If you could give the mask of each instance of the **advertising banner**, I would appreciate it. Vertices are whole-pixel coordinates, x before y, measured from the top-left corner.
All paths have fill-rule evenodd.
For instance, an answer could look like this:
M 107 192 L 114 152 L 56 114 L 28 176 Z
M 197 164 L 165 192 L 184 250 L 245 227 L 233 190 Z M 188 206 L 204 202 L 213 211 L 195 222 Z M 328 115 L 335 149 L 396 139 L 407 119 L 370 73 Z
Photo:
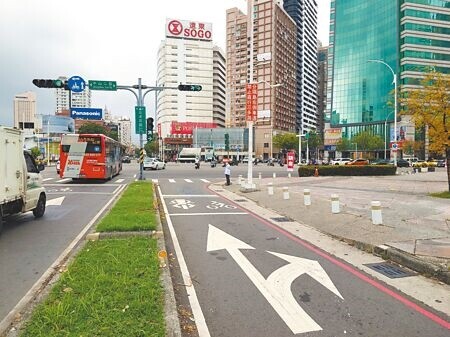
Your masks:
M 82 119 L 97 120 L 101 120 L 102 118 L 102 109 L 100 108 L 86 108 L 82 107 L 84 108 L 71 108 L 71 117 L 75 119 Z
M 209 128 L 209 129 L 218 127 L 216 123 L 200 122 L 180 122 L 172 121 L 171 124 L 171 134 L 185 134 L 192 135 L 195 128 Z
M 192 39 L 210 41 L 212 40 L 212 24 L 210 23 L 192 21 L 171 19 L 166 19 L 166 37 L 173 37 L 187 39 Z
M 58 134 L 69 133 L 75 133 L 75 126 L 74 119 L 66 116 L 46 115 L 42 115 L 40 119 L 40 123 L 39 127 L 42 133 Z
M 294 170 L 295 156 L 295 152 L 291 151 L 290 150 L 287 154 L 287 171 L 292 172 Z
M 342 129 L 340 128 L 328 128 L 324 129 L 324 144 L 325 146 L 330 145 L 336 145 L 338 141 L 342 138 Z
M 247 84 L 246 87 L 246 121 L 256 121 L 257 119 L 257 109 L 258 105 L 257 101 L 258 89 L 257 83 L 253 83 L 251 84 Z

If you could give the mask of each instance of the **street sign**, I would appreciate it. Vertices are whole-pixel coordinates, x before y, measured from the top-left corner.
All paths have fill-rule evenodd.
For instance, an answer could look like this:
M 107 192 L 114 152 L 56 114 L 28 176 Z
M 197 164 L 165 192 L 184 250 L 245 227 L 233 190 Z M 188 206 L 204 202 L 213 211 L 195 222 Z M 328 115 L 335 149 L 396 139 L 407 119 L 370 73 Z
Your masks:
M 77 93 L 83 92 L 86 86 L 86 81 L 85 83 L 84 79 L 79 76 L 73 76 L 69 78 L 68 82 L 68 86 L 71 91 Z
M 87 108 L 81 107 L 83 108 L 71 108 L 70 113 L 71 111 L 71 118 L 78 119 L 100 120 L 102 119 L 102 109 L 100 108 Z
M 396 143 L 392 143 L 391 147 L 392 151 L 397 151 L 398 149 L 398 144 Z
M 117 82 L 115 81 L 106 81 L 94 80 L 90 80 L 88 81 L 89 89 L 92 90 L 99 90 L 112 91 L 116 91 L 117 89 Z
M 145 106 L 135 106 L 135 133 L 138 134 L 146 134 L 146 110 Z
M 247 84 L 246 87 L 246 121 L 256 121 L 257 119 L 257 112 L 258 104 L 257 100 L 258 90 L 258 85 L 257 83 L 253 83 L 251 84 Z
M 287 154 L 287 171 L 292 172 L 294 169 L 295 153 L 293 151 L 289 151 Z

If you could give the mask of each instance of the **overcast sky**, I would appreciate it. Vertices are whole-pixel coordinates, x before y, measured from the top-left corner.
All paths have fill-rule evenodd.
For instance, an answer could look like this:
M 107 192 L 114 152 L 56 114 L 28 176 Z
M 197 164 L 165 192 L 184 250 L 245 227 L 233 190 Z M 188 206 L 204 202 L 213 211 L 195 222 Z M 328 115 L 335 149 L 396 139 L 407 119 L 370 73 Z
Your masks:
M 37 95 L 37 114 L 54 114 L 55 100 L 53 90 L 36 88 L 32 83 L 33 78 L 52 79 L 61 76 L 80 76 L 86 80 L 114 80 L 120 85 L 135 85 L 140 76 L 143 80 L 143 84 L 154 85 L 156 78 L 156 54 L 161 41 L 165 39 L 165 26 L 166 18 L 204 22 L 211 22 L 213 26 L 213 42 L 225 51 L 225 13 L 228 8 L 237 7 L 246 12 L 246 0 L 169 0 L 161 1 L 139 0 L 116 1 L 108 0 L 75 0 L 71 1 L 51 0 L 0 0 L 0 125 L 13 125 L 13 99 L 16 94 L 27 91 L 35 91 Z M 116 92 L 106 92 L 96 91 L 92 92 L 92 107 L 102 108 L 106 106 L 115 115 L 134 117 L 135 97 L 129 92 L 121 90 Z M 319 4 L 318 37 L 324 45 L 328 45 L 329 9 L 330 0 L 316 0 Z M 147 95 L 146 101 L 148 117 L 153 114 L 152 95 Z

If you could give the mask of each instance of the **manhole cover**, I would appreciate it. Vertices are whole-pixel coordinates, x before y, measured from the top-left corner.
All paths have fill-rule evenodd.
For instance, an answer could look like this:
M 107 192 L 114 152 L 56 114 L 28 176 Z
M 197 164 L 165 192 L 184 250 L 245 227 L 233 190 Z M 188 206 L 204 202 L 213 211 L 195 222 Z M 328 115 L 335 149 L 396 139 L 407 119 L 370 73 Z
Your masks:
M 248 200 L 244 199 L 237 199 L 233 201 L 237 202 L 245 202 Z
M 273 220 L 277 222 L 288 222 L 291 220 L 286 217 L 276 217 L 274 218 L 270 218 Z
M 407 270 L 403 268 L 389 263 L 384 262 L 382 263 L 364 264 L 368 267 L 390 278 L 399 278 L 411 276 L 415 276 L 416 274 Z

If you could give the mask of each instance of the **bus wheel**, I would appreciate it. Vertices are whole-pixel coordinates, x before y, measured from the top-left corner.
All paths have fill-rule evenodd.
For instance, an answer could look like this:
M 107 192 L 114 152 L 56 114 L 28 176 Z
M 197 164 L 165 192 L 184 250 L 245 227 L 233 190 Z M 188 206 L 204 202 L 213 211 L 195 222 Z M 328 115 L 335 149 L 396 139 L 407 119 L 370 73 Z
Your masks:
M 41 194 L 39 198 L 38 202 L 35 209 L 33 211 L 33 215 L 36 217 L 34 218 L 39 218 L 43 216 L 45 212 L 46 204 L 46 198 L 45 194 Z

